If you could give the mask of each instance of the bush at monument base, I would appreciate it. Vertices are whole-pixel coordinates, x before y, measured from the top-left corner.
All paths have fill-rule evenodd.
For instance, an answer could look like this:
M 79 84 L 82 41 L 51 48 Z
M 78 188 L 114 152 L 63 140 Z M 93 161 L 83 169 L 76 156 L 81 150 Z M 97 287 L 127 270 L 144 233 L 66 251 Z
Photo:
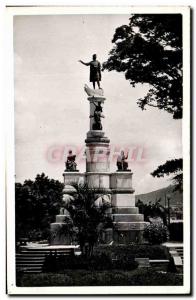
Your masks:
M 183 284 L 183 280 L 182 276 L 178 274 L 154 272 L 150 269 L 146 270 L 137 269 L 132 271 L 119 271 L 121 270 L 101 271 L 73 270 L 68 270 L 63 274 L 48 273 L 38 274 L 24 274 L 18 281 L 17 286 L 27 287 L 50 286 L 110 286 L 154 286 L 152 285 L 161 286 L 177 286 Z
M 95 254 L 101 253 L 105 253 L 109 255 L 113 258 L 127 256 L 133 256 L 139 258 L 143 257 L 151 259 L 169 259 L 170 255 L 169 254 L 168 249 L 166 246 L 158 245 L 135 244 L 131 245 L 111 245 L 113 246 L 101 245 L 97 246 L 94 251 Z
M 82 255 L 78 256 L 72 255 L 74 256 L 70 256 L 60 255 L 61 256 L 49 255 L 47 256 L 43 267 L 43 271 L 46 272 L 55 272 L 64 271 L 68 269 L 77 270 L 83 269 L 86 270 L 110 270 L 114 269 L 127 270 L 133 270 L 137 268 L 138 267 L 138 263 L 134 260 L 134 256 L 130 256 L 125 255 L 118 258 L 114 260 L 112 260 L 111 255 L 105 254 L 106 253 L 101 253 L 101 254 L 88 257 Z
M 150 243 L 154 245 L 158 245 L 163 243 L 167 241 L 168 241 L 169 237 L 169 233 L 167 227 L 164 225 L 160 223 L 155 224 L 155 223 L 147 226 L 144 231 L 144 235 L 143 235 L 146 240 Z

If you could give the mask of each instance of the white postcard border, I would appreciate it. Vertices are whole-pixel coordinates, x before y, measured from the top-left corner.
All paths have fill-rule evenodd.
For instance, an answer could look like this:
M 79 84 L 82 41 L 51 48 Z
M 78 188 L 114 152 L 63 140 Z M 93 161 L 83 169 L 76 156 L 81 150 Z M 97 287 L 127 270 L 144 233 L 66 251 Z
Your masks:
M 92 7 L 86 6 L 77 6 L 73 7 L 69 6 L 63 6 L 61 7 L 8 7 L 6 10 L 6 66 L 5 70 L 6 84 L 5 88 L 6 92 L 6 174 L 7 194 L 6 200 L 7 210 L 7 282 L 8 292 L 10 295 L 17 294 L 45 295 L 72 294 L 76 295 L 93 294 L 145 294 L 186 294 L 190 292 L 190 199 L 190 8 L 183 6 L 150 6 L 146 7 L 138 6 L 120 6 L 110 7 L 96 6 Z M 183 96 L 184 101 L 183 110 L 183 157 L 184 161 L 183 165 L 184 181 L 183 201 L 184 215 L 184 286 L 133 286 L 129 287 L 125 286 L 83 287 L 16 287 L 15 268 L 15 194 L 14 190 L 15 178 L 14 135 L 14 71 L 13 67 L 14 63 L 13 50 L 13 15 L 42 15 L 74 14 L 107 14 L 150 13 L 181 13 L 183 16 L 183 77 L 184 81 Z

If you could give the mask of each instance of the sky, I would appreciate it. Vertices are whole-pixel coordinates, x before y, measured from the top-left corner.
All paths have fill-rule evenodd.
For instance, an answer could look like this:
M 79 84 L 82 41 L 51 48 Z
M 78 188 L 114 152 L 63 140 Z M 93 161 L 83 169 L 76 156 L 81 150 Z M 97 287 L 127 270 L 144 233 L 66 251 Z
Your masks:
M 109 51 L 114 47 L 111 41 L 116 28 L 129 22 L 129 15 L 55 15 L 45 16 L 14 16 L 14 29 L 15 115 L 15 170 L 17 182 L 22 182 L 26 179 L 34 179 L 36 175 L 43 172 L 51 178 L 63 180 L 62 174 L 68 149 L 72 148 L 77 154 L 78 170 L 85 172 L 85 163 L 83 155 L 85 144 L 86 133 L 89 129 L 89 105 L 84 89 L 84 83 L 89 85 L 89 68 L 79 63 L 80 59 L 86 62 L 91 60 L 92 54 L 96 53 L 101 63 L 107 60 Z M 181 120 L 173 120 L 172 115 L 154 108 L 148 108 L 144 112 L 137 106 L 137 99 L 142 98 L 147 92 L 150 86 L 138 84 L 134 89 L 126 80 L 123 73 L 103 71 L 101 84 L 106 98 L 104 109 L 105 118 L 103 123 L 105 134 L 110 140 L 112 156 L 111 165 L 111 171 L 116 171 L 115 155 L 124 147 L 129 150 L 129 166 L 133 172 L 133 184 L 136 194 L 146 193 L 169 185 L 171 181 L 167 178 L 154 178 L 149 174 L 159 165 L 172 158 L 178 158 L 182 156 L 182 143 L 181 138 L 182 124 Z

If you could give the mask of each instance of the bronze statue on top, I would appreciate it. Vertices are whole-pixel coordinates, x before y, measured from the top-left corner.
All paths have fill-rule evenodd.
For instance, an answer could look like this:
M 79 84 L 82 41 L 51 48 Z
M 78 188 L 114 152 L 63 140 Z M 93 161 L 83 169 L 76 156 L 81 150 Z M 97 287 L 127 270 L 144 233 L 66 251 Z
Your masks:
M 97 55 L 95 54 L 93 54 L 93 60 L 91 61 L 92 62 L 86 63 L 81 60 L 78 61 L 87 66 L 90 66 L 90 82 L 94 83 L 93 84 L 93 88 L 95 89 L 95 83 L 97 83 L 99 89 L 101 89 L 100 85 L 101 77 L 101 65 L 99 61 L 97 59 Z

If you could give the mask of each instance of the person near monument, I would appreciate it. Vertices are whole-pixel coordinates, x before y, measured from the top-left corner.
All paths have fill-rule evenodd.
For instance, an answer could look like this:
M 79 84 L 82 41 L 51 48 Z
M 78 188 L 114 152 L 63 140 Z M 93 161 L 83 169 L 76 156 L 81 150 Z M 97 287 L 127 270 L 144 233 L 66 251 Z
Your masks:
M 86 63 L 81 60 L 78 61 L 87 66 L 90 66 L 90 82 L 94 83 L 93 84 L 93 88 L 95 89 L 95 83 L 97 83 L 99 89 L 101 89 L 100 85 L 101 77 L 101 65 L 99 61 L 97 59 L 97 55 L 95 54 L 94 53 L 92 57 L 93 59 L 91 62 L 87 63 Z
M 128 168 L 128 164 L 126 160 L 127 160 L 128 156 L 128 153 L 125 157 L 125 155 L 124 151 L 121 151 L 120 155 L 118 155 L 117 160 L 117 165 L 118 171 L 126 171 Z
M 66 171 L 76 171 L 76 169 L 77 165 L 75 161 L 76 157 L 77 156 L 72 154 L 72 150 L 69 150 L 66 163 Z

